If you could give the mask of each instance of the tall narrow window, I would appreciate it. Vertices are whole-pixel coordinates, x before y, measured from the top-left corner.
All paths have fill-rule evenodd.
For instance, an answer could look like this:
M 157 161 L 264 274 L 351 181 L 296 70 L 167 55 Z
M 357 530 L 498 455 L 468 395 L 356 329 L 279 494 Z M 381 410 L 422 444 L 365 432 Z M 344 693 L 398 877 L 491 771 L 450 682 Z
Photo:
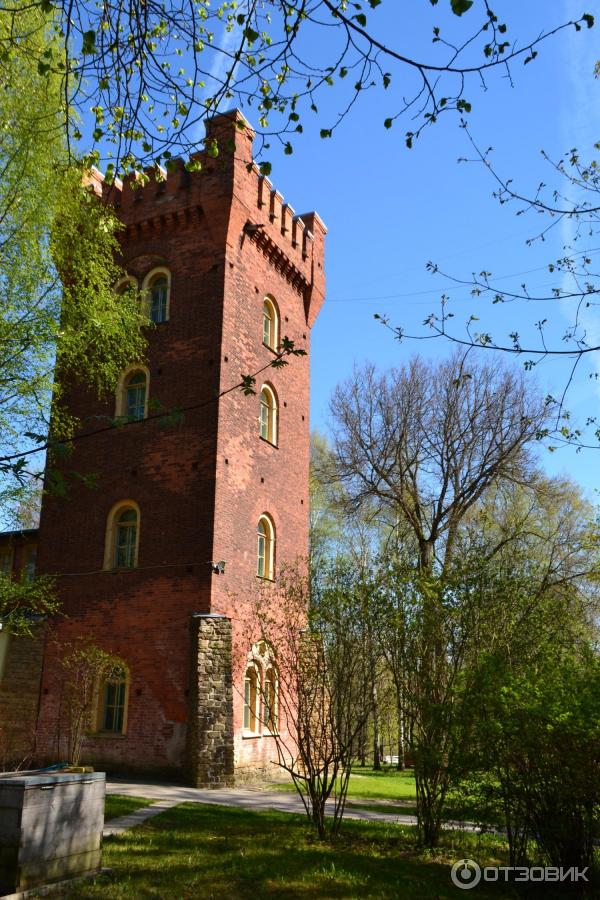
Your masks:
M 279 343 L 279 327 L 278 314 L 272 298 L 266 297 L 263 303 L 263 344 L 272 350 L 276 351 Z
M 8 655 L 10 636 L 7 630 L 0 625 L 0 684 L 2 681 L 8 657 Z
M 277 405 L 275 395 L 272 389 L 268 386 L 264 385 L 261 390 L 260 397 L 260 436 L 265 440 L 273 444 L 277 443 Z
M 137 504 L 132 500 L 122 500 L 114 506 L 108 516 L 107 523 L 104 558 L 104 569 L 109 570 L 116 569 L 131 569 L 137 566 L 139 538 L 140 514 Z
M 126 414 L 128 419 L 133 420 L 140 420 L 145 418 L 146 408 L 146 391 L 147 383 L 145 374 L 141 370 L 131 375 L 126 382 L 125 393 L 126 391 Z
M 262 516 L 257 527 L 257 576 L 266 579 L 272 579 L 274 568 L 273 562 L 274 558 L 274 528 L 270 519 L 266 516 Z
M 127 694 L 127 683 L 125 679 L 106 681 L 103 685 L 100 698 L 98 728 L 101 731 L 119 734 L 125 731 L 125 721 Z
M 0 549 L 0 572 L 6 576 L 10 577 L 12 575 L 13 563 L 13 548 L 9 546 Z
M 168 282 L 166 276 L 159 276 L 152 281 L 150 291 L 150 317 L 153 322 L 157 324 L 166 321 L 167 317 L 168 287 Z
M 34 580 L 36 572 L 37 552 L 37 546 L 28 546 L 24 552 L 24 559 L 22 571 L 23 577 L 27 582 L 31 582 Z
M 170 295 L 171 279 L 169 270 L 164 268 L 152 270 L 145 278 L 143 282 L 142 292 L 146 314 L 155 324 L 159 324 L 168 320 L 170 313 Z
M 278 706 L 278 683 L 277 674 L 274 668 L 270 667 L 266 672 L 264 686 L 264 723 L 268 732 L 275 733 L 277 730 Z
M 252 732 L 257 732 L 258 728 L 258 703 L 259 695 L 258 674 L 255 666 L 250 666 L 246 671 L 244 682 L 244 709 L 243 724 L 244 730 Z
M 149 391 L 149 375 L 148 370 L 140 366 L 135 366 L 128 369 L 122 374 L 117 388 L 116 399 L 115 417 L 120 420 L 135 421 L 143 419 L 147 416 Z
M 116 525 L 115 556 L 114 563 L 116 568 L 133 568 L 135 565 L 135 554 L 137 539 L 137 514 L 135 510 L 131 508 L 126 508 L 120 514 L 117 520 Z

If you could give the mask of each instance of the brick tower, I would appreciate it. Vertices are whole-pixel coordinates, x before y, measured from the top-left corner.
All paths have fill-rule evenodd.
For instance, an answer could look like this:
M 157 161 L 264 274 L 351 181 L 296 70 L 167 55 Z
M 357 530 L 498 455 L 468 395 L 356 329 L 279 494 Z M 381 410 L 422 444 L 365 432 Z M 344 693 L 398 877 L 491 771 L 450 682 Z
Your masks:
M 56 759 L 61 672 L 58 643 L 89 634 L 96 644 L 125 658 L 129 671 L 125 682 L 101 685 L 85 759 L 113 770 L 184 773 L 195 784 L 224 784 L 236 773 L 265 766 L 276 757 L 263 703 L 276 689 L 276 675 L 250 663 L 257 635 L 245 633 L 243 611 L 261 583 L 275 580 L 282 564 L 308 552 L 309 357 L 293 357 L 284 369 L 268 369 L 257 378 L 255 397 L 236 390 L 215 399 L 240 380 L 240 373 L 253 373 L 273 359 L 283 335 L 308 352 L 310 331 L 324 298 L 324 226 L 316 213 L 298 216 L 252 162 L 253 133 L 237 110 L 211 119 L 207 136 L 217 138 L 221 152 L 215 160 L 199 153 L 202 172 L 187 172 L 183 164 L 166 178 L 133 190 L 128 183 L 107 188 L 97 174 L 94 189 L 108 192 L 124 225 L 121 263 L 144 293 L 156 326 L 148 332 L 147 362 L 124 373 L 113 405 L 73 386 L 67 393 L 68 405 L 91 432 L 105 416 L 121 415 L 127 424 L 77 441 L 68 468 L 98 477 L 95 491 L 75 480 L 67 498 L 45 498 L 39 533 L 39 572 L 56 574 L 63 615 L 48 629 L 41 677 L 37 745 L 39 758 Z M 163 423 L 155 409 L 182 410 L 179 420 Z M 258 691 L 254 678 L 273 680 Z

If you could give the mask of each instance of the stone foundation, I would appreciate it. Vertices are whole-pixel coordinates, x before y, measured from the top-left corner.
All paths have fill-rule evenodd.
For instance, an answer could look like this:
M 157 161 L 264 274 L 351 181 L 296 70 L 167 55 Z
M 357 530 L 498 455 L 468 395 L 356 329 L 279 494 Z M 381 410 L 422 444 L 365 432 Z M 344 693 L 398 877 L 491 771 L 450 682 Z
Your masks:
M 223 787 L 233 784 L 234 768 L 232 663 L 232 636 L 230 619 L 221 615 L 207 613 L 192 615 L 192 654 L 188 740 L 189 771 L 192 783 L 198 787 Z

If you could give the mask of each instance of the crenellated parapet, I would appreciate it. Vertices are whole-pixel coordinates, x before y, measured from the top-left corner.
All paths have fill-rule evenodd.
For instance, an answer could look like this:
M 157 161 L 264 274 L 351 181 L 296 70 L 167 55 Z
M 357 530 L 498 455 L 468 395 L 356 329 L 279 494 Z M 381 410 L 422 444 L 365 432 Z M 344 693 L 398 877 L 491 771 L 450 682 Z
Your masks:
M 324 297 L 324 240 L 327 229 L 316 212 L 298 215 L 253 160 L 252 146 L 255 133 L 238 109 L 211 118 L 206 124 L 205 148 L 191 156 L 191 166 L 180 159 L 173 160 L 168 172 L 161 168 L 147 170 L 144 175 L 134 174 L 110 182 L 94 167 L 88 175 L 88 182 L 96 194 L 113 204 L 125 226 L 124 243 L 172 228 L 181 228 L 205 220 L 220 237 L 226 233 L 228 242 L 250 240 L 268 257 L 279 271 L 304 294 L 307 313 L 314 320 Z M 245 212 L 245 220 L 235 219 L 229 214 L 233 195 L 237 201 L 235 209 Z M 307 291 L 312 299 L 306 300 Z

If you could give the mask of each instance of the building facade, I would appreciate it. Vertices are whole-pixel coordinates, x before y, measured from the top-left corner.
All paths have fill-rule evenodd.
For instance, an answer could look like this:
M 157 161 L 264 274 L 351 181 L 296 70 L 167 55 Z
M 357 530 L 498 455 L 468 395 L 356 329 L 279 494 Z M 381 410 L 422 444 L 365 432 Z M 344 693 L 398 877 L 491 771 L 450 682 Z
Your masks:
M 252 131 L 237 110 L 210 120 L 207 137 L 217 139 L 221 151 L 215 159 L 199 153 L 200 171 L 189 171 L 182 163 L 165 178 L 132 189 L 131 183 L 107 186 L 96 172 L 92 189 L 108 195 L 123 223 L 121 264 L 142 293 L 155 326 L 148 331 L 147 362 L 123 372 L 113 403 L 98 399 L 77 385 L 67 386 L 68 406 L 84 425 L 67 468 L 96 481 L 93 489 L 79 479 L 70 480 L 68 497 L 45 496 L 38 535 L 38 571 L 55 575 L 63 614 L 43 627 L 43 665 L 30 674 L 37 697 L 36 758 L 43 761 L 60 759 L 61 653 L 82 634 L 125 660 L 128 672 L 122 681 L 101 685 L 84 755 L 89 761 L 112 770 L 183 774 L 195 784 L 220 784 L 274 761 L 277 672 L 260 653 L 249 615 L 258 589 L 276 592 L 277 573 L 285 562 L 306 556 L 308 548 L 309 386 L 310 331 L 324 299 L 324 242 L 326 230 L 316 212 L 298 216 L 252 162 Z M 18 668 L 20 640 L 8 645 L 0 691 L 0 714 Z M 270 367 L 285 336 L 307 352 L 282 368 Z M 234 388 L 242 374 L 259 372 L 253 396 Z

